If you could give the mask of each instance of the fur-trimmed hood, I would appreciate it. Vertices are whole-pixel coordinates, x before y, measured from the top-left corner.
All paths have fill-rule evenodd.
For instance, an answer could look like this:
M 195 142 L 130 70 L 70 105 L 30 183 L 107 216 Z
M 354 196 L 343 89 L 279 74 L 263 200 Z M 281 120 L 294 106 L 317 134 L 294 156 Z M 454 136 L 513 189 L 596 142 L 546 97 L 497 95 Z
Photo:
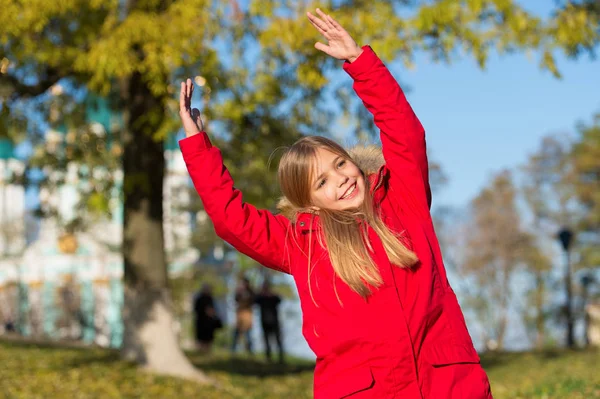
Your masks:
M 368 176 L 378 172 L 385 163 L 381 148 L 374 145 L 369 145 L 367 146 L 357 146 L 347 150 L 355 164 Z M 283 196 L 278 200 L 277 208 L 281 214 L 294 222 L 300 210 L 291 204 L 285 196 Z

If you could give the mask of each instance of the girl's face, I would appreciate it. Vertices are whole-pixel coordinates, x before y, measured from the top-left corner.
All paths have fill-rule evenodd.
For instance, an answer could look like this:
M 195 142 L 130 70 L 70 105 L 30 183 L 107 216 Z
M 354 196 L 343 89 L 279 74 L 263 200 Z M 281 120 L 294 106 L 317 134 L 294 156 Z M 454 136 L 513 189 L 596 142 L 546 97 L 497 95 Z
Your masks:
M 310 182 L 311 198 L 314 206 L 319 209 L 342 210 L 353 208 L 357 208 L 362 204 L 365 194 L 365 180 L 359 168 L 353 163 L 343 158 L 324 148 L 318 148 L 316 153 L 314 173 Z

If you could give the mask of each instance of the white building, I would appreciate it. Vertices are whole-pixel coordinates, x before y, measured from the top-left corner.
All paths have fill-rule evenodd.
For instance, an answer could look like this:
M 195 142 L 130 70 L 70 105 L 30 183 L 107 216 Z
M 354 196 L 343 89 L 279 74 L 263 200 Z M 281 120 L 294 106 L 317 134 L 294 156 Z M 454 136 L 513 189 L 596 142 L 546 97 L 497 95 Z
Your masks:
M 62 228 L 76 217 L 75 207 L 79 201 L 79 191 L 89 182 L 81 178 L 79 165 L 71 163 L 64 176 L 53 175 L 61 172 L 50 172 L 49 179 L 64 179 L 64 183 L 55 189 L 43 188 L 39 191 L 39 205 L 44 210 L 57 210 L 58 217 L 41 220 L 38 238 L 26 248 L 24 223 L 26 208 L 25 192 L 22 186 L 8 185 L 2 180 L 0 200 L 0 226 L 4 227 L 0 239 L 0 246 L 3 256 L 0 260 L 0 334 L 9 327 L 24 335 L 47 336 L 53 338 L 81 339 L 105 346 L 119 346 L 122 339 L 122 326 L 120 312 L 123 300 L 122 284 L 123 260 L 119 249 L 122 241 L 123 205 L 120 199 L 123 180 L 122 170 L 93 170 L 93 174 L 109 174 L 115 179 L 115 186 L 109 201 L 113 218 L 99 221 L 84 232 L 68 233 Z M 189 202 L 189 193 L 185 188 L 189 183 L 188 175 L 176 142 L 172 140 L 167 146 L 165 153 L 166 166 L 164 188 L 164 225 L 166 250 L 170 264 L 169 269 L 174 274 L 188 269 L 197 261 L 199 253 L 190 247 L 191 227 L 191 214 L 180 210 Z M 109 111 L 105 99 L 90 98 L 88 106 L 91 131 L 95 134 L 104 135 L 120 123 L 119 117 Z M 47 150 L 56 149 L 72 138 L 68 131 L 49 130 L 46 136 Z M 0 165 L 0 176 L 5 176 L 7 171 L 24 170 L 24 164 L 11 157 Z

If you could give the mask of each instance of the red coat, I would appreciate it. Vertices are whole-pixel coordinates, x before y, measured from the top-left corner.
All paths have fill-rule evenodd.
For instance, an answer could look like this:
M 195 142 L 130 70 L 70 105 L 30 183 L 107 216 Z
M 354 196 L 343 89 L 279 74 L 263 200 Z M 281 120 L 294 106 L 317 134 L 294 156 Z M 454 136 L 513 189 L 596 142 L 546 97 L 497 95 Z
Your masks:
M 370 47 L 366 46 L 362 55 L 355 62 L 344 64 L 344 69 L 354 80 L 354 89 L 372 114 L 380 130 L 385 164 L 370 177 L 376 204 L 385 223 L 394 231 L 402 231 L 420 260 L 411 270 L 391 266 L 378 236 L 371 229 L 370 236 L 374 255 L 384 283 L 365 300 L 354 292 L 334 274 L 327 252 L 319 246 L 317 235 L 320 228 L 318 216 L 301 213 L 295 221 L 243 203 L 241 191 L 236 190 L 218 149 L 212 146 L 205 132 L 182 140 L 180 145 L 189 173 L 219 236 L 239 250 L 266 266 L 292 275 L 297 286 L 303 315 L 303 334 L 317 358 L 314 380 L 315 399 L 343 398 L 377 398 L 476 399 L 492 397 L 488 380 L 473 345 L 455 295 L 448 282 L 430 213 L 430 194 L 424 130 L 395 80 Z M 312 298 L 308 284 L 309 268 L 306 254 L 310 243 L 313 250 L 311 280 Z

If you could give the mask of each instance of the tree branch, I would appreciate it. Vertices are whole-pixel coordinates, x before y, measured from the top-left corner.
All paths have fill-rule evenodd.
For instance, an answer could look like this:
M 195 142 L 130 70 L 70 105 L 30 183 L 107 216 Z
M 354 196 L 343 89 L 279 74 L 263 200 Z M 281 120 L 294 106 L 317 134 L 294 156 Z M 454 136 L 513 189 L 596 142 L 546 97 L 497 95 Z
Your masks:
M 55 68 L 47 68 L 41 76 L 44 76 L 38 82 L 37 84 L 31 85 L 24 84 L 15 76 L 7 74 L 0 74 L 0 88 L 3 92 L 8 88 L 10 97 L 34 97 L 44 93 L 47 90 L 59 81 L 63 77 Z

